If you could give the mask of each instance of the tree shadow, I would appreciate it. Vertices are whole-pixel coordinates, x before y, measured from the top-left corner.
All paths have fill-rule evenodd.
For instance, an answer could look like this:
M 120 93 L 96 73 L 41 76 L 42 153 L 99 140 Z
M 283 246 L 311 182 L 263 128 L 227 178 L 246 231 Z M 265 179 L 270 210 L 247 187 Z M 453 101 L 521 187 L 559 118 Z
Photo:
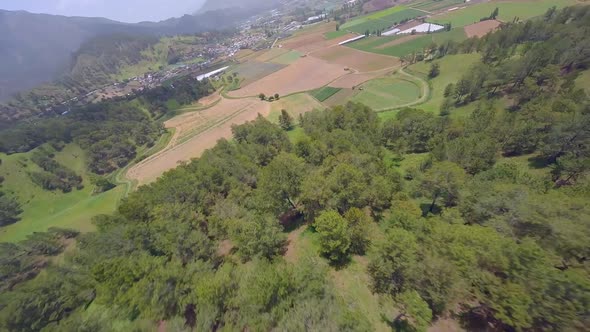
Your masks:
M 546 159 L 539 156 L 534 156 L 527 159 L 529 164 L 529 167 L 536 169 L 540 169 L 544 168 L 548 166 L 548 163 Z
M 422 216 L 427 218 L 428 214 L 439 214 L 443 211 L 442 210 L 438 205 L 434 205 L 434 206 L 432 209 L 432 211 L 430 211 L 431 207 L 431 204 L 429 203 L 421 203 L 420 206 L 421 212 L 422 210 Z
M 390 327 L 392 331 L 401 332 L 415 332 L 415 329 L 409 325 L 406 321 L 398 319 L 390 319 L 387 317 L 382 313 L 380 315 L 381 320 L 385 323 Z

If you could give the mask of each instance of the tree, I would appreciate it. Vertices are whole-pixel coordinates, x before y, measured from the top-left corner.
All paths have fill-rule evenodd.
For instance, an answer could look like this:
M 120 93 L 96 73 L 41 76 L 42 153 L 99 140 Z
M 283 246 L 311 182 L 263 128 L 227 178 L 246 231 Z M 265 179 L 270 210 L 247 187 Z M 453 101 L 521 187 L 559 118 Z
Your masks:
M 315 221 L 313 225 L 315 229 L 318 233 L 320 238 L 320 250 L 332 263 L 343 263 L 348 257 L 351 244 L 351 236 L 348 227 L 347 221 L 337 212 L 333 210 L 329 210 L 322 213 Z
M 336 31 L 340 31 L 340 24 L 337 24 L 336 27 Z
M 455 87 L 453 83 L 449 83 L 445 88 L 444 90 L 444 94 L 443 94 L 445 98 L 450 97 L 454 92 L 455 91 Z
M 367 269 L 372 281 L 371 287 L 374 292 L 395 296 L 407 289 L 408 285 L 408 280 L 412 278 L 412 268 L 417 259 L 418 244 L 415 235 L 403 229 L 397 228 L 391 228 L 387 233 L 385 239 L 378 243 L 371 255 L 369 264 Z
M 431 65 L 428 75 L 429 78 L 431 79 L 437 77 L 440 73 L 440 65 L 437 63 L 433 62 Z
M 468 94 L 471 90 L 472 86 L 472 82 L 471 82 L 467 79 L 461 79 L 457 84 L 455 87 L 455 94 L 456 102 L 458 103 L 462 102 L 462 98 Z
M 394 322 L 400 325 L 401 330 L 409 330 L 408 327 L 410 327 L 417 332 L 425 332 L 430 325 L 432 318 L 432 312 L 427 304 L 415 290 L 409 290 L 396 297 L 396 301 L 400 306 L 401 313 L 395 318 Z
M 230 237 L 236 245 L 238 249 L 238 254 L 245 260 L 249 260 L 257 257 L 261 257 L 271 259 L 283 252 L 286 242 L 286 236 L 277 218 L 269 216 L 256 216 L 248 216 L 246 220 L 234 224 L 235 228 L 230 231 Z
M 499 9 L 497 6 L 491 14 L 489 18 L 493 20 L 495 20 L 499 14 Z
M 266 100 L 266 95 L 264 93 L 260 93 L 258 97 L 263 101 Z
M 281 114 L 279 117 L 279 123 L 282 129 L 288 131 L 293 129 L 293 119 L 289 113 L 284 109 L 281 110 Z
M 448 207 L 456 205 L 458 203 L 460 195 L 460 191 L 465 179 L 465 172 L 458 166 L 451 162 L 440 162 L 442 163 L 437 163 L 425 173 L 420 186 L 423 193 L 432 200 L 428 212 L 433 212 L 437 202 L 439 199 L 443 199 L 444 206 Z
M 275 100 L 279 100 L 280 98 L 280 96 L 277 92 L 276 94 L 275 92 L 274 97 Z
M 20 204 L 15 198 L 8 196 L 4 193 L 0 191 L 0 227 L 8 225 L 17 222 L 19 219 L 19 215 L 23 212 Z
M 369 233 L 369 229 L 371 221 L 369 216 L 364 212 L 357 208 L 352 208 L 345 213 L 344 217 L 348 223 L 350 234 L 350 238 L 351 242 L 350 251 L 353 254 L 364 255 L 370 244 Z
M 260 176 L 258 189 L 261 199 L 259 204 L 267 210 L 277 214 L 282 213 L 289 209 L 297 209 L 298 205 L 298 199 L 301 192 L 301 188 L 302 182 L 306 174 L 306 168 L 304 160 L 292 154 L 283 152 L 271 161 L 262 171 Z

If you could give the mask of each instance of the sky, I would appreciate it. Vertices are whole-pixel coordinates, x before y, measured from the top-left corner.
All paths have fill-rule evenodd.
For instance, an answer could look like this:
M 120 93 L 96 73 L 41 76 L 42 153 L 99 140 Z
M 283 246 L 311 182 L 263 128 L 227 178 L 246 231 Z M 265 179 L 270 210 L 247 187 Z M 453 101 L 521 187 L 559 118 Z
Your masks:
M 196 12 L 204 2 L 206 0 L 0 0 L 0 9 L 13 10 L 24 10 L 35 13 L 43 13 L 74 16 L 105 17 L 111 19 L 120 21 L 133 23 L 143 21 L 158 21 L 166 19 Z

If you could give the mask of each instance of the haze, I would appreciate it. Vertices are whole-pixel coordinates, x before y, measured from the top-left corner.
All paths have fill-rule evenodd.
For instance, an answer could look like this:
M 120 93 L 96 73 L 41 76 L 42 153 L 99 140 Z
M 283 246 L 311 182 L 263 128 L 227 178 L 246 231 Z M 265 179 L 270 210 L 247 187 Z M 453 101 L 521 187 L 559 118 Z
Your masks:
M 72 16 L 104 17 L 115 20 L 124 22 L 157 21 L 192 13 L 196 12 L 206 0 L 2 0 L 0 3 L 0 9 L 13 10 L 24 10 L 36 13 L 43 13 Z

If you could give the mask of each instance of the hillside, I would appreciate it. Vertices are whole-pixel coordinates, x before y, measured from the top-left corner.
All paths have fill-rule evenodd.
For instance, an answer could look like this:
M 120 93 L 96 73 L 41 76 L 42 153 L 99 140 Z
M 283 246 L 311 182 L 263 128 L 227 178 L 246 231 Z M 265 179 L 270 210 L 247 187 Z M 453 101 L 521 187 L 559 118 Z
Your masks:
M 134 24 L 122 23 L 100 18 L 69 17 L 21 12 L 0 11 L 0 73 L 0 100 L 6 101 L 13 94 L 31 89 L 43 83 L 47 83 L 59 78 L 68 85 L 88 86 L 88 79 L 98 73 L 98 83 L 103 82 L 102 77 L 109 74 L 114 68 L 109 68 L 106 73 L 97 69 L 112 64 L 110 60 L 91 65 L 91 69 L 86 73 L 79 73 L 80 64 L 89 62 L 86 57 L 81 56 L 85 51 L 79 49 L 84 45 L 91 48 L 93 38 L 110 36 L 125 35 L 128 41 L 130 36 L 151 37 L 158 37 L 166 35 L 191 34 L 204 31 L 225 29 L 235 26 L 239 21 L 248 17 L 255 13 L 254 9 L 242 10 L 238 8 L 231 10 L 221 10 L 195 15 L 188 15 L 159 22 L 145 22 Z M 116 36 L 109 48 L 115 47 L 122 42 Z M 136 50 L 138 45 L 146 41 L 140 41 L 132 46 L 127 45 L 125 48 Z M 0 113 L 11 112 L 0 105 Z M 98 39 L 98 44 L 105 45 L 105 39 Z M 120 62 L 126 62 L 136 57 L 120 60 Z M 114 57 L 121 54 L 112 53 Z
M 273 8 L 279 4 L 281 0 L 207 0 L 203 6 L 199 9 L 197 13 L 203 13 L 222 9 L 237 8 L 252 10 L 268 9 Z

